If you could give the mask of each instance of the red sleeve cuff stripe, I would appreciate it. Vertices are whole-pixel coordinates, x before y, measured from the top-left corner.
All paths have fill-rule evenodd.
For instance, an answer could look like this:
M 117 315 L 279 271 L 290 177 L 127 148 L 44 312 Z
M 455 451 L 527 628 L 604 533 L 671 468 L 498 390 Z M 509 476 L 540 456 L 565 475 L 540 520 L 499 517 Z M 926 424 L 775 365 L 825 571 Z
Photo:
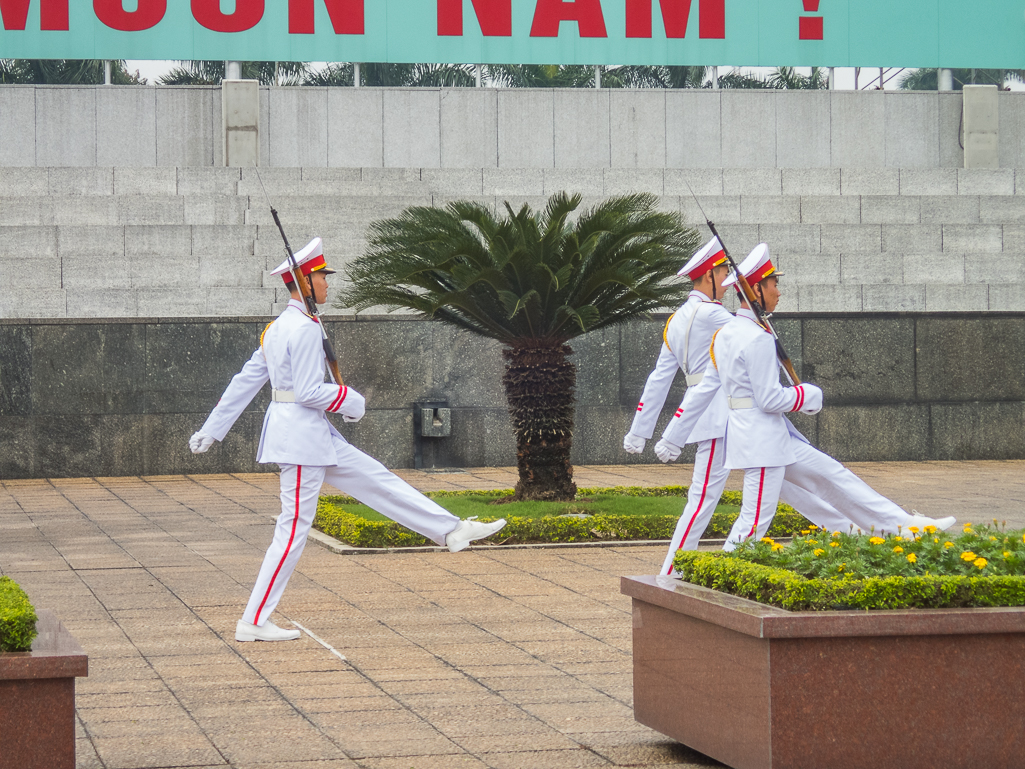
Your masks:
M 347 396 L 347 386 L 341 385 L 339 387 L 339 394 L 329 407 L 327 411 L 336 412 L 337 410 L 342 404 Z
M 791 410 L 797 413 L 803 405 L 805 398 L 805 393 L 802 386 L 799 385 L 795 388 L 796 392 L 796 396 L 794 408 Z

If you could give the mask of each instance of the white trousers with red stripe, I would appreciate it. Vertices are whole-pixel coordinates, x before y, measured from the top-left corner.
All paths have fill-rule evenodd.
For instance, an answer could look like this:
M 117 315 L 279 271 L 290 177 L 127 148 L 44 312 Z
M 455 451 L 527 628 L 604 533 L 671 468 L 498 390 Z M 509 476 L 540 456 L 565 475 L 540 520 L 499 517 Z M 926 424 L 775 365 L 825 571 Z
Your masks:
M 785 481 L 832 509 L 840 512 L 841 518 L 838 523 L 822 524 L 794 502 L 784 499 L 817 524 L 846 533 L 852 524 L 866 532 L 871 531 L 893 533 L 908 526 L 911 516 L 892 501 L 875 491 L 861 479 L 839 462 L 811 445 L 795 441 L 794 446 L 797 461 L 785 468 Z
M 278 518 L 272 542 L 266 554 L 242 620 L 261 626 L 275 609 L 300 558 L 315 516 L 321 487 L 325 481 L 384 515 L 440 544 L 444 544 L 446 535 L 459 524 L 459 519 L 420 493 L 377 461 L 335 436 L 333 442 L 337 463 L 331 466 L 281 465 L 280 481 L 282 512 Z
M 776 512 L 787 466 L 745 469 L 742 507 L 723 548 L 727 551 L 732 551 L 738 543 L 751 537 L 763 538 Z
M 677 524 L 671 540 L 668 552 L 662 566 L 661 574 L 670 576 L 673 572 L 672 562 L 679 549 L 696 550 L 700 538 L 707 527 L 710 519 L 718 504 L 730 471 L 724 467 L 724 439 L 718 438 L 698 442 L 693 475 L 684 511 Z

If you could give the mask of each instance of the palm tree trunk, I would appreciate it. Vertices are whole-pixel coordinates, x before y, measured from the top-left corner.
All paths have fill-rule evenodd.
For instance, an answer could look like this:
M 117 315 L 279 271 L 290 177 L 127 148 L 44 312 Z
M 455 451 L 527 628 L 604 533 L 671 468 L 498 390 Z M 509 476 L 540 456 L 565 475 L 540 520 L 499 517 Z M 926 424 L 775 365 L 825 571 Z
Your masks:
M 560 341 L 540 339 L 528 339 L 502 350 L 507 365 L 503 379 L 517 442 L 517 456 L 519 479 L 515 491 L 515 499 L 572 500 L 577 492 L 572 478 L 571 452 L 574 411 L 575 365 L 568 360 L 572 349 Z

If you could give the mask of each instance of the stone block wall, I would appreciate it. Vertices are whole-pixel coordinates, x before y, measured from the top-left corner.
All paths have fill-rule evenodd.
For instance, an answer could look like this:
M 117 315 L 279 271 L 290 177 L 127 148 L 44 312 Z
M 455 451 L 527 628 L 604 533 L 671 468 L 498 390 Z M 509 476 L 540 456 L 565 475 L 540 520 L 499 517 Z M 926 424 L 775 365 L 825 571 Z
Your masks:
M 0 321 L 0 478 L 273 471 L 254 462 L 268 390 L 262 391 L 223 442 L 204 455 L 192 456 L 186 444 L 257 343 L 265 318 L 156 319 Z M 777 315 L 777 328 L 802 377 L 824 387 L 826 407 L 818 416 L 795 415 L 795 424 L 819 447 L 843 461 L 1025 458 L 1025 313 L 941 314 L 856 314 Z M 499 345 L 437 323 L 407 319 L 362 317 L 328 322 L 345 380 L 368 397 L 368 414 L 359 424 L 336 423 L 347 439 L 391 467 L 413 467 L 413 403 L 443 399 L 452 406 L 452 437 L 437 440 L 425 454 L 429 467 L 515 465 L 515 450 L 501 383 L 502 363 Z M 620 445 L 661 344 L 664 317 L 591 333 L 572 342 L 578 379 L 573 461 L 579 464 L 650 463 L 656 461 L 650 449 L 640 457 L 624 453 Z M 663 409 L 656 437 L 683 397 L 683 387 L 679 377 Z
M 1019 169 L 889 168 L 564 169 L 554 168 L 306 168 L 263 168 L 260 173 L 295 249 L 320 234 L 332 265 L 340 268 L 363 252 L 370 223 L 413 206 L 442 206 L 455 199 L 473 199 L 501 212 L 505 203 L 542 208 L 550 194 L 563 190 L 582 193 L 585 208 L 611 195 L 645 191 L 658 197 L 661 208 L 680 213 L 707 237 L 702 211 L 713 219 L 734 256 L 742 257 L 759 241 L 767 241 L 785 276 L 781 312 L 1025 311 L 1025 172 Z M 0 318 L 129 318 L 272 315 L 285 298 L 280 280 L 267 275 L 285 256 L 255 169 L 186 167 L 0 168 L 0 274 L 18 276 L 0 296 Z M 341 273 L 332 279 L 335 296 L 345 280 Z

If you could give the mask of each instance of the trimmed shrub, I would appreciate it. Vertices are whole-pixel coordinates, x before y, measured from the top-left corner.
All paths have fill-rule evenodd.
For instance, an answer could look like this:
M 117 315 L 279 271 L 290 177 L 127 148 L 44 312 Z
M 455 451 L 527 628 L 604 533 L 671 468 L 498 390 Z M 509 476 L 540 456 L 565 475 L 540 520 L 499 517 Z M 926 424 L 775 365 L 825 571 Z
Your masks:
M 645 516 L 593 515 L 581 518 L 558 516 L 535 518 L 508 516 L 506 527 L 486 541 L 496 544 L 556 543 L 599 541 L 663 540 L 671 538 L 679 516 Z M 344 509 L 344 505 L 357 503 L 353 498 L 337 496 L 325 496 L 319 501 L 314 527 L 323 532 L 355 547 L 413 547 L 436 544 L 393 521 L 369 521 Z M 624 487 L 580 489 L 577 496 L 582 498 L 617 493 L 629 496 L 643 497 L 686 496 L 687 486 L 671 486 L 658 488 Z M 808 527 L 810 523 L 792 508 L 781 503 L 769 531 L 775 537 L 788 537 Z M 704 534 L 704 538 L 725 538 L 738 514 L 715 512 Z M 431 492 L 426 495 L 435 499 L 450 496 L 512 496 L 512 491 Z M 723 504 L 740 505 L 741 492 L 725 492 L 721 500 Z M 481 517 L 480 521 L 491 521 L 503 516 Z
M 0 652 L 22 652 L 30 650 L 32 642 L 37 635 L 36 627 L 37 617 L 34 609 L 26 593 L 9 577 L 3 576 L 0 579 Z
M 793 571 L 751 562 L 724 552 L 679 551 L 673 563 L 685 581 L 784 609 L 798 611 L 877 609 L 996 607 L 1025 605 L 1025 576 L 941 576 L 937 575 L 807 578 Z

